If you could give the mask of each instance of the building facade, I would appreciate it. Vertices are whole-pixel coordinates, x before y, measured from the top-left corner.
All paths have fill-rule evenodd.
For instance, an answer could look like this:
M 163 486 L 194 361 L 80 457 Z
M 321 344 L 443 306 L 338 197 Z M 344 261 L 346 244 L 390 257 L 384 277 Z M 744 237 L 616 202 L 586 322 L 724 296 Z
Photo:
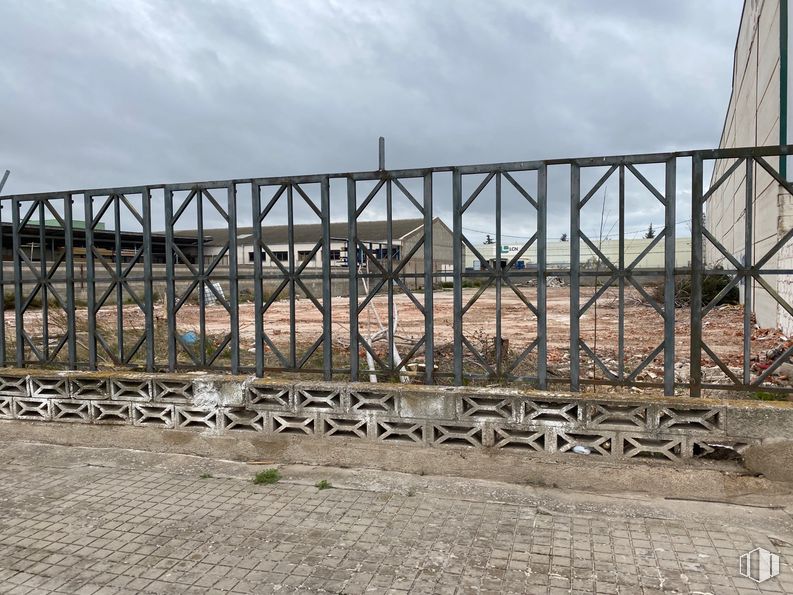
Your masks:
M 745 0 L 734 56 L 732 91 L 720 143 L 722 148 L 755 146 L 784 145 L 793 140 L 789 116 L 790 78 L 787 73 L 792 56 L 788 33 L 791 29 L 788 0 Z M 754 166 L 752 255 L 755 263 L 784 236 L 793 224 L 793 197 L 761 167 Z M 706 202 L 706 228 L 734 255 L 741 260 L 745 254 L 745 174 L 737 171 Z M 780 327 L 787 333 L 793 333 L 793 319 L 766 290 L 756 283 L 742 283 L 741 292 L 751 291 L 753 308 L 758 324 L 764 327 Z M 793 278 L 789 275 L 766 275 L 765 280 L 784 298 L 793 303 Z M 789 242 L 764 266 L 769 269 L 793 269 L 793 245 Z M 705 241 L 705 266 L 731 268 L 725 258 L 711 243 Z M 780 162 L 775 158 L 767 160 L 789 181 L 793 161 L 788 157 Z M 712 181 L 718 180 L 731 164 L 730 160 L 721 160 L 714 167 Z

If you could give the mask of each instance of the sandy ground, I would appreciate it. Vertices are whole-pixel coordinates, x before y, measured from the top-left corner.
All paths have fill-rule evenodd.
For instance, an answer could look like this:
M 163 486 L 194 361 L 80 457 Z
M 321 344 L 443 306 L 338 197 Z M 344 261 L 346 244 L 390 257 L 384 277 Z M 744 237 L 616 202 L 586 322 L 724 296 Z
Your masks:
M 626 292 L 625 321 L 625 364 L 627 371 L 635 368 L 663 339 L 663 319 L 633 288 Z M 618 354 L 618 295 L 616 289 L 610 289 L 581 318 L 581 337 L 612 370 L 616 370 Z M 536 337 L 537 318 L 512 289 L 505 286 L 501 298 L 501 333 L 504 340 L 502 365 L 507 369 Z M 705 342 L 736 373 L 742 366 L 742 306 L 724 305 L 710 312 L 704 321 L 703 332 Z M 563 377 L 569 372 L 569 288 L 552 287 L 547 294 L 548 364 L 551 375 Z M 497 296 L 494 288 L 488 288 L 464 314 L 464 334 L 491 365 L 495 365 Z M 450 365 L 453 336 L 453 291 L 448 289 L 434 292 L 434 338 L 437 361 L 443 370 Z M 424 315 L 406 294 L 394 295 L 394 310 L 397 321 L 397 349 L 404 355 L 424 335 Z M 295 339 L 298 356 L 322 334 L 322 314 L 308 298 L 295 300 Z M 272 303 L 264 315 L 265 331 L 279 350 L 288 354 L 290 341 L 290 304 L 287 298 Z M 754 372 L 759 372 L 774 358 L 768 353 L 791 343 L 776 331 L 754 328 L 751 346 Z M 686 382 L 689 358 L 690 309 L 680 307 L 676 312 L 676 361 L 679 381 Z M 360 333 L 368 339 L 387 326 L 388 299 L 382 292 L 359 316 Z M 334 349 L 342 355 L 349 346 L 349 298 L 333 297 L 332 302 Z M 207 334 L 219 342 L 229 331 L 229 315 L 222 305 L 207 307 L 205 322 Z M 240 304 L 240 333 L 243 354 L 255 349 L 254 304 L 249 302 Z M 122 307 L 127 349 L 142 332 L 144 319 L 141 311 L 135 304 Z M 185 304 L 177 314 L 177 328 L 181 333 L 200 330 L 200 317 L 197 305 Z M 111 305 L 100 312 L 98 324 L 111 345 L 115 345 L 116 309 Z M 663 357 L 660 353 L 638 378 L 644 381 L 658 381 L 663 372 Z M 704 352 L 702 362 L 707 380 L 728 380 Z M 41 312 L 32 311 L 26 315 L 26 329 L 34 336 L 41 325 Z M 164 334 L 167 324 L 165 306 L 158 303 L 155 309 L 157 332 Z M 582 354 L 582 375 L 600 376 L 591 361 Z M 530 357 L 514 371 L 518 374 L 531 374 L 536 362 Z M 66 320 L 62 313 L 50 312 L 50 326 L 55 330 Z M 536 302 L 536 288 L 520 286 L 520 290 L 531 303 Z M 383 339 L 374 339 L 375 352 L 386 356 L 387 342 Z M 466 371 L 482 371 L 475 358 L 467 354 Z M 463 290 L 463 305 L 467 304 L 479 289 L 467 288 Z M 87 312 L 84 308 L 77 311 L 78 327 L 86 327 Z M 591 294 L 591 288 L 582 288 L 581 305 L 586 304 Z M 8 311 L 5 325 L 13 327 L 13 313 Z M 786 383 L 786 377 L 774 376 L 773 383 Z M 423 304 L 423 294 L 419 291 L 414 297 Z

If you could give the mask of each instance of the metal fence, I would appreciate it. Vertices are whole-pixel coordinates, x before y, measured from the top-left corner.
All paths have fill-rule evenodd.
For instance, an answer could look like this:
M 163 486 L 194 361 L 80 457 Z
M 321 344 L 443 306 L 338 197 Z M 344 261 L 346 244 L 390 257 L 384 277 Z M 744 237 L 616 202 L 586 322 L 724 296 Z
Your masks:
M 645 386 L 672 395 L 677 387 L 699 395 L 703 389 L 790 391 L 769 379 L 793 352 L 789 346 L 763 372 L 752 372 L 752 296 L 755 287 L 768 293 L 791 316 L 793 308 L 765 276 L 793 275 L 793 267 L 768 268 L 793 236 L 793 230 L 778 235 L 762 253 L 756 253 L 755 173 L 761 169 L 786 194 L 793 188 L 769 162 L 792 151 L 785 146 L 390 170 L 382 166 L 376 171 L 65 191 L 0 197 L 0 252 L 13 271 L 0 266 L 0 316 L 0 366 L 48 366 L 82 369 L 120 368 L 153 371 L 215 369 L 236 373 L 299 373 L 329 379 L 409 380 L 423 383 L 513 382 L 545 389 L 555 385 L 579 391 L 585 385 Z M 569 296 L 569 321 L 548 323 L 548 278 L 561 272 L 548 270 L 546 259 L 549 208 L 569 203 L 570 270 L 562 271 Z M 495 245 L 502 246 L 506 190 L 511 193 L 509 218 L 518 202 L 535 228 L 522 239 L 522 250 L 509 258 L 485 259 L 463 221 L 476 203 L 475 217 L 492 216 Z M 736 287 L 742 288 L 743 301 L 740 372 L 703 339 L 703 319 Z M 424 222 L 420 239 L 400 253 L 374 254 L 357 230 L 375 200 L 385 224 L 384 245 L 393 246 L 394 204 L 399 199 Z M 625 184 L 630 178 L 662 207 L 665 225 L 636 259 L 625 259 L 626 221 L 633 206 Z M 728 249 L 705 225 L 706 204 L 737 179 L 744 192 L 743 243 Z M 616 219 L 619 259 L 608 259 L 582 224 L 582 212 L 611 180 L 617 181 Z M 631 291 L 643 301 L 642 317 L 652 314 L 662 321 L 658 345 L 642 352 L 641 362 L 626 365 L 626 296 Z M 587 339 L 580 324 L 610 295 L 616 319 L 614 357 L 608 361 Z M 678 205 L 687 201 L 690 180 L 691 267 L 675 263 Z M 451 272 L 436 267 L 436 215 L 451 219 Z M 331 261 L 331 220 L 346 216 L 347 267 Z M 555 332 L 562 323 L 570 367 L 549 367 L 549 323 Z M 309 216 L 322 230 L 298 261 L 294 228 Z M 418 311 L 420 332 L 397 338 L 398 301 Z M 287 226 L 287 260 L 275 256 L 266 232 L 276 219 Z M 729 275 L 729 282 L 711 302 L 702 304 L 702 283 L 709 274 Z M 375 302 L 385 313 L 378 344 L 361 327 Z M 522 308 L 525 324 L 504 328 L 507 293 Z M 437 289 L 451 276 L 452 311 L 440 321 Z M 640 260 L 663 242 L 664 268 L 650 271 L 640 268 Z M 305 308 L 312 308 L 321 322 L 311 341 L 301 341 Z M 487 315 L 492 323 L 492 336 L 472 337 L 469 320 Z M 711 269 L 703 257 L 707 241 L 730 263 L 727 268 Z M 690 283 L 691 311 L 676 308 L 676 290 L 681 281 Z M 228 233 L 210 249 L 204 240 L 210 219 Z M 268 318 L 278 306 L 287 332 L 274 337 Z M 580 265 L 582 241 L 599 259 L 595 270 Z M 711 359 L 725 381 L 703 379 L 702 360 Z M 253 246 L 252 263 L 241 263 L 242 238 Z M 466 269 L 463 258 L 467 249 L 482 265 L 480 270 Z M 709 181 L 706 165 L 715 161 L 727 164 Z M 517 264 L 531 249 L 537 265 L 522 269 Z M 644 375 L 651 364 L 663 367 L 657 381 Z M 451 341 L 438 345 L 439 332 L 451 326 Z M 510 344 L 507 334 L 524 330 L 520 345 Z M 647 282 L 661 283 L 661 294 L 648 290 Z M 219 333 L 215 319 L 221 314 L 224 322 Z M 683 337 L 676 324 L 689 324 Z M 483 295 L 493 303 L 482 310 Z M 656 167 L 653 177 L 641 168 Z M 676 375 L 683 364 L 687 378 Z

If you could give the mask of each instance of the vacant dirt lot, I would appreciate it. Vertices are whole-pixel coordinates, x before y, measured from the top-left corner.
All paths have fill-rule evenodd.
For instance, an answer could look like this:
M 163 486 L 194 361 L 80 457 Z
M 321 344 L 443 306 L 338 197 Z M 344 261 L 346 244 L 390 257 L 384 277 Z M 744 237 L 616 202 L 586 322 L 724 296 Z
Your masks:
M 626 292 L 624 358 L 626 372 L 630 372 L 659 345 L 663 337 L 663 319 L 633 288 Z M 612 371 L 616 371 L 618 356 L 618 292 L 610 288 L 581 318 L 581 337 Z M 536 316 L 511 288 L 504 287 L 501 298 L 502 369 L 508 370 L 537 336 Z M 743 359 L 742 350 L 742 306 L 726 305 L 711 311 L 704 320 L 704 341 L 739 377 Z M 548 365 L 551 376 L 563 378 L 569 374 L 569 288 L 551 287 L 547 295 Z M 498 307 L 495 288 L 488 288 L 464 313 L 464 334 L 488 365 L 497 366 L 495 343 Z M 434 292 L 434 338 L 437 364 L 442 372 L 450 372 L 453 335 L 453 291 L 448 289 Z M 407 294 L 394 295 L 394 313 L 396 320 L 397 352 L 404 357 L 424 334 L 424 316 Z M 359 315 L 360 334 L 371 342 L 377 354 L 385 358 L 388 348 L 386 336 L 388 297 L 382 292 Z M 322 334 L 322 314 L 308 298 L 297 299 L 295 310 L 296 332 L 294 338 L 297 360 Z M 271 304 L 264 316 L 265 331 L 278 350 L 288 357 L 290 345 L 290 304 L 288 299 L 279 299 Z M 342 368 L 349 348 L 349 298 L 335 296 L 332 301 L 334 365 Z M 775 331 L 754 328 L 752 338 L 753 370 L 759 374 L 790 341 Z M 690 317 L 689 308 L 678 308 L 676 312 L 676 362 L 678 381 L 685 382 L 688 377 Z M 229 328 L 229 315 L 223 306 L 217 304 L 207 307 L 204 323 L 209 341 L 208 351 L 221 346 Z M 240 331 L 243 360 L 252 360 L 255 344 L 254 303 L 240 304 Z M 124 350 L 129 352 L 144 329 L 143 312 L 135 304 L 123 306 Z M 101 310 L 97 325 L 110 350 L 117 350 L 117 313 L 114 305 Z M 186 303 L 177 314 L 178 332 L 199 331 L 201 324 L 198 306 Z M 155 306 L 158 361 L 167 355 L 167 320 L 164 303 Z M 658 382 L 663 373 L 663 354 L 659 354 L 637 378 L 642 381 Z M 706 381 L 727 382 L 727 376 L 703 353 L 702 362 Z M 25 329 L 35 337 L 41 330 L 41 313 L 34 311 L 26 314 Z M 512 371 L 517 375 L 533 375 L 536 364 L 533 353 Z M 63 312 L 50 310 L 50 335 L 56 334 L 66 321 Z M 485 368 L 480 359 L 467 351 L 465 365 L 466 372 L 481 373 Z M 582 351 L 582 375 L 590 377 L 603 375 Z M 87 328 L 87 310 L 77 310 L 78 328 L 83 339 Z M 519 291 L 533 304 L 536 300 L 536 288 L 520 286 Z M 478 292 L 477 287 L 463 290 L 463 304 L 467 305 Z M 588 302 L 592 289 L 582 287 L 581 306 Z M 774 384 L 787 383 L 787 377 L 776 375 L 771 379 Z M 13 327 L 13 312 L 7 312 L 6 325 Z M 414 361 L 423 361 L 422 347 L 415 354 Z M 420 304 L 424 300 L 420 291 L 414 296 Z M 277 365 L 277 360 L 271 356 L 270 365 Z M 318 359 L 311 364 L 322 365 Z

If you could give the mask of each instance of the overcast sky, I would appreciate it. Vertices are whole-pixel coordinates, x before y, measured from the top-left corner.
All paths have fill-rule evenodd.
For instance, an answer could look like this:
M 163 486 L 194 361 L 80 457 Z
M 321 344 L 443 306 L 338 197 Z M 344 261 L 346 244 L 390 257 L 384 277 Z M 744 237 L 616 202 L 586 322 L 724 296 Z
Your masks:
M 377 136 L 387 138 L 387 166 L 402 167 L 489 162 L 717 147 L 731 88 L 732 59 L 742 2 L 738 0 L 605 0 L 459 1 L 317 2 L 101 1 L 6 1 L 0 3 L 0 86 L 0 168 L 13 170 L 4 193 L 291 174 L 375 169 Z M 552 196 L 561 205 L 551 213 L 550 235 L 564 229 L 566 218 L 562 188 Z M 630 213 L 627 229 L 663 220 L 653 210 Z M 483 207 L 472 210 L 467 227 L 491 231 Z M 439 214 L 448 215 L 448 207 L 439 203 Z

